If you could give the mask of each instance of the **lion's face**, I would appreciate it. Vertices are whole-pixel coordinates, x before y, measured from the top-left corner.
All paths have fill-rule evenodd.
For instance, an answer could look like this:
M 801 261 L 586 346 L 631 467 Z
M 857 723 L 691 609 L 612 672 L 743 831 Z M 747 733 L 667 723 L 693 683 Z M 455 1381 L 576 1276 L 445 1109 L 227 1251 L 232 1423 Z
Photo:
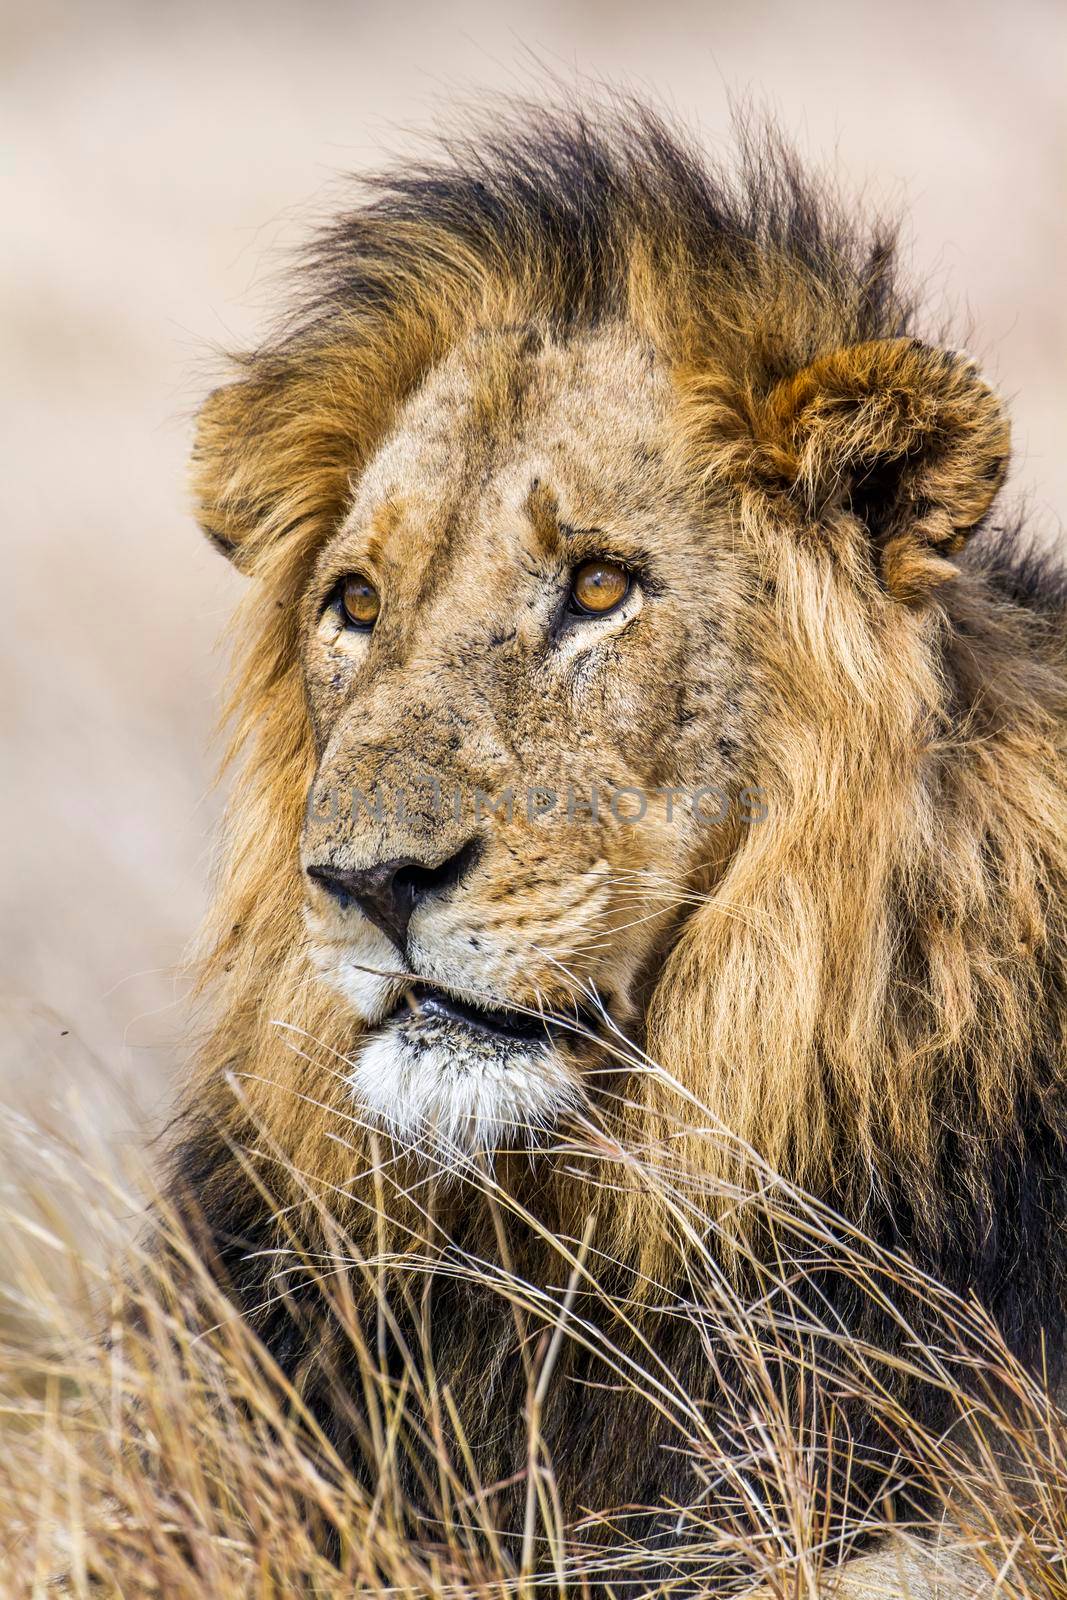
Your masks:
M 712 854 L 708 840 L 755 815 L 741 789 L 745 686 L 737 645 L 739 609 L 726 538 L 717 548 L 671 455 L 671 385 L 648 351 L 614 331 L 560 346 L 516 332 L 478 338 L 455 352 L 427 379 L 363 474 L 344 525 L 322 552 L 305 599 L 305 674 L 319 757 L 301 844 L 313 961 L 365 1025 L 353 1080 L 360 1106 L 403 1139 L 468 1145 L 513 1143 L 588 1093 L 614 1029 L 639 1037 L 643 1004 L 664 951 Z

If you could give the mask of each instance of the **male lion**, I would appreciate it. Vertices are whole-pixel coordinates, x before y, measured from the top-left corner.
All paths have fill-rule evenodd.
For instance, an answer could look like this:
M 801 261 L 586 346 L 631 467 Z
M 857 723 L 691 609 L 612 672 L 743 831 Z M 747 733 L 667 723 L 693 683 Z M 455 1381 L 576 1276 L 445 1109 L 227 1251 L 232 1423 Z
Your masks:
M 699 1312 L 705 1291 L 752 1309 L 785 1245 L 753 1195 L 780 1173 L 784 1214 L 828 1216 L 987 1310 L 1020 1360 L 1055 1377 L 1065 1314 L 1067 927 L 1063 578 L 991 517 L 1010 454 L 1004 408 L 967 356 L 920 340 L 887 234 L 855 224 L 771 143 L 749 149 L 736 180 L 715 173 L 648 112 L 535 114 L 449 144 L 439 163 L 397 170 L 323 233 L 302 273 L 297 314 L 202 409 L 194 459 L 200 523 L 250 578 L 235 707 L 243 757 L 209 968 L 222 1002 L 181 1122 L 173 1195 L 205 1228 L 222 1279 L 344 1455 L 359 1457 L 361 1374 L 336 1321 L 310 1290 L 272 1294 L 276 1244 L 333 1254 L 342 1229 L 354 1300 L 374 1320 L 385 1365 L 432 1329 L 433 1381 L 505 1536 L 525 1527 L 531 1355 L 500 1288 L 454 1269 L 457 1250 L 538 1294 L 571 1278 L 582 1337 L 565 1339 L 536 1404 L 563 1522 L 612 1506 L 649 1509 L 613 1548 L 674 1548 L 693 1502 L 737 1515 L 737 1476 L 700 1474 L 672 1431 L 670 1384 L 643 1419 L 614 1379 L 636 1357 L 678 1378 L 723 1462 L 730 1462 L 745 1360 Z M 945 1386 L 905 1376 L 922 1310 L 898 1314 L 809 1235 L 808 1261 L 790 1280 L 796 1328 L 811 1320 L 815 1368 L 777 1348 L 782 1391 L 820 1433 L 816 1473 L 860 1508 L 876 1505 L 900 1465 L 854 1384 L 823 1411 L 803 1373 L 838 1368 L 852 1345 L 886 1352 L 889 1390 L 934 1430 L 944 1422 Z M 431 1299 L 378 1300 L 387 1262 L 402 1276 L 405 1252 Z M 623 1312 L 598 1346 L 606 1312 L 581 1298 L 592 1262 Z M 699 1188 L 700 1239 L 676 1196 Z

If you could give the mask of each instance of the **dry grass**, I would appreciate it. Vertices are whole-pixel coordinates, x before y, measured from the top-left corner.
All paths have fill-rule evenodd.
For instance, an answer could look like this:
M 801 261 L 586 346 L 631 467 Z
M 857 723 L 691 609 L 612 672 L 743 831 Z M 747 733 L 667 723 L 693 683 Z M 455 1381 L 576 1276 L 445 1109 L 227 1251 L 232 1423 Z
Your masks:
M 612 1300 L 585 1236 L 557 1242 L 559 1269 L 554 1288 L 522 1282 L 506 1265 L 472 1260 L 428 1241 L 402 1258 L 361 1259 L 338 1227 L 328 1261 L 302 1252 L 295 1222 L 277 1263 L 275 1290 L 305 1316 L 331 1310 L 357 1354 L 365 1473 L 342 1456 L 207 1275 L 190 1240 L 171 1227 L 171 1261 L 129 1240 L 143 1200 L 92 1162 L 21 1123 L 7 1131 L 22 1201 L 8 1207 L 3 1229 L 12 1285 L 1 1322 L 3 1417 L 0 1462 L 0 1594 L 12 1597 L 61 1593 L 196 1600 L 380 1592 L 419 1596 L 742 1593 L 758 1587 L 783 1596 L 816 1595 L 828 1558 L 880 1529 L 966 1553 L 968 1584 L 1031 1600 L 1067 1596 L 1067 1419 L 1016 1364 L 977 1309 L 954 1300 L 767 1175 L 760 1204 L 779 1251 L 759 1296 L 738 1297 L 716 1265 L 712 1208 L 661 1156 L 654 1167 L 634 1152 L 598 1150 L 606 1183 L 621 1162 L 637 1169 L 686 1245 L 690 1292 L 668 1314 L 698 1319 L 713 1350 L 738 1360 L 725 1454 L 702 1406 L 649 1345 L 637 1364 L 602 1333 L 629 1324 L 630 1308 Z M 563 1528 L 539 1419 L 567 1340 L 597 1342 L 611 1379 L 631 1393 L 635 1430 L 666 1414 L 694 1468 L 692 1503 L 675 1511 L 668 1547 L 650 1548 L 637 1513 L 589 1515 L 579 1527 Z M 494 1526 L 494 1486 L 478 1481 L 450 1393 L 434 1382 L 431 1331 L 387 1370 L 381 1356 L 398 1304 L 417 1305 L 431 1271 L 473 1275 L 508 1301 L 528 1360 L 524 1527 L 509 1539 Z M 832 1361 L 817 1355 L 810 1309 L 796 1289 L 813 1267 L 829 1260 L 904 1320 L 920 1309 L 930 1334 L 889 1363 L 881 1351 L 841 1342 Z M 848 1506 L 848 1439 L 839 1422 L 857 1393 L 878 1416 L 898 1448 L 880 1505 Z M 952 1426 L 932 1437 L 899 1400 L 907 1382 L 943 1387 L 952 1399 Z M 350 1287 L 359 1274 L 375 1285 L 378 1328 L 364 1332 Z M 502 1213 L 513 1203 L 474 1168 L 460 1180 L 481 1186 Z M 827 1453 L 838 1450 L 838 1506 L 825 1505 Z M 791 1363 L 811 1404 L 784 1398 L 781 1373 Z

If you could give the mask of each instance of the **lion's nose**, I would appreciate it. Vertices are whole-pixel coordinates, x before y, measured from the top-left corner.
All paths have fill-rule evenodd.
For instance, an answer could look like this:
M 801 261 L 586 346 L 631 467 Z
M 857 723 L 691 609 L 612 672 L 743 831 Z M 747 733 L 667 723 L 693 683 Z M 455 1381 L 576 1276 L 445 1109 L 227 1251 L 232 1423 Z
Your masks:
M 482 848 L 477 839 L 471 839 L 452 855 L 433 865 L 412 857 L 400 857 L 365 868 L 349 869 L 326 863 L 308 865 L 307 874 L 345 907 L 354 901 L 369 919 L 384 932 L 405 958 L 408 927 L 415 909 L 426 900 L 452 889 L 473 866 Z

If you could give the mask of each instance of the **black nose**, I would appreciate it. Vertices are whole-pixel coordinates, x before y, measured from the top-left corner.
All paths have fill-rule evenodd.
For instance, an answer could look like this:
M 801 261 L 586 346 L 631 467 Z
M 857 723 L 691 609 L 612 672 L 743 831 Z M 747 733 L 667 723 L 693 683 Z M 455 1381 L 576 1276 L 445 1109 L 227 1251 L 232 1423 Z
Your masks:
M 355 901 L 367 917 L 387 935 L 405 958 L 408 926 L 414 910 L 426 899 L 451 889 L 471 869 L 480 853 L 480 842 L 472 839 L 451 856 L 432 866 L 415 858 L 403 857 L 360 869 L 348 869 L 328 864 L 310 864 L 307 869 L 308 876 L 320 884 L 344 906 Z

